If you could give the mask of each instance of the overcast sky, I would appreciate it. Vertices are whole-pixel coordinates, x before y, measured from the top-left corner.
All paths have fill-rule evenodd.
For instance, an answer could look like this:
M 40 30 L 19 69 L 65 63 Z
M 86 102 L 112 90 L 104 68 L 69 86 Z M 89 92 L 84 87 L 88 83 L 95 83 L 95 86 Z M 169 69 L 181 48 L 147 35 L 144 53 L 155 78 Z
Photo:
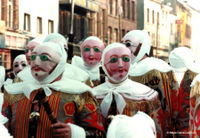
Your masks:
M 189 4 L 196 9 L 200 10 L 200 0 L 186 0 L 188 1 L 188 5 Z

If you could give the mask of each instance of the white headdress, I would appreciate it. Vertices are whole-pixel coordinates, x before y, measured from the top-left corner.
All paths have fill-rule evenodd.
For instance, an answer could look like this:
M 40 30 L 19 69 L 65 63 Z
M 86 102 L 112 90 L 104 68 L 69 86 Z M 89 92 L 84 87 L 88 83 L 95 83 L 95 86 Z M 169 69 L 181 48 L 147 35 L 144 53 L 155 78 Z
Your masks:
M 154 121 L 151 118 L 151 117 L 144 113 L 139 111 L 135 115 L 131 117 L 124 115 L 120 115 L 114 116 L 112 121 L 110 125 L 109 126 L 107 134 L 107 138 L 144 138 L 156 138 L 156 130 Z
M 176 48 L 172 51 L 171 52 L 169 56 L 169 60 L 170 64 L 176 72 L 184 72 L 188 69 L 194 72 L 198 72 L 197 73 L 200 71 L 194 63 L 195 59 L 194 52 L 193 54 L 192 50 L 186 47 L 180 47 Z
M 2 66 L 0 66 L 0 88 L 1 88 L 5 80 L 5 68 Z
M 66 38 L 62 35 L 58 33 L 52 33 L 50 34 L 45 38 L 43 42 L 50 42 L 57 43 L 64 46 L 64 48 L 68 49 L 68 39 L 64 39 Z
M 98 38 L 99 37 L 94 36 L 90 36 L 86 38 L 83 42 L 90 40 L 94 40 L 99 42 L 103 44 L 103 41 Z
M 151 42 L 148 32 L 145 30 L 133 30 L 129 32 L 123 37 L 122 41 L 123 40 L 124 41 L 128 39 L 133 42 L 136 41 L 137 41 L 137 42 L 142 44 L 138 54 L 135 59 L 134 62 L 134 63 L 139 61 L 143 58 L 145 54 L 149 55 L 151 48 Z
M 43 38 L 42 38 L 36 37 L 38 38 L 35 38 L 28 42 L 28 45 L 34 42 L 38 44 L 39 45 L 43 42 Z
M 14 65 L 14 63 L 17 62 L 24 61 L 25 64 L 28 65 L 28 63 L 26 59 L 26 56 L 23 54 L 19 54 L 21 55 L 16 56 L 13 62 L 13 67 Z M 16 77 L 16 72 L 14 70 L 13 72 Z
M 13 94 L 19 94 L 20 92 L 23 93 L 29 98 L 31 92 L 36 89 L 43 88 L 47 96 L 51 95 L 52 91 L 51 93 L 50 87 L 51 88 L 55 90 L 59 90 L 63 92 L 70 93 L 68 92 L 75 93 L 80 93 L 86 91 L 91 91 L 91 89 L 83 84 L 83 83 L 73 80 L 70 80 L 65 77 L 62 77 L 60 81 L 52 82 L 58 77 L 65 71 L 66 67 L 66 53 L 63 46 L 55 43 L 49 42 L 43 42 L 38 48 L 42 46 L 46 46 L 51 48 L 57 52 L 60 56 L 60 61 L 52 73 L 43 80 L 39 82 L 36 80 L 27 80 L 23 82 L 17 83 L 10 85 L 6 85 L 5 88 L 8 93 Z M 66 85 L 66 84 L 70 84 L 71 85 Z M 75 87 L 78 86 L 80 87 Z

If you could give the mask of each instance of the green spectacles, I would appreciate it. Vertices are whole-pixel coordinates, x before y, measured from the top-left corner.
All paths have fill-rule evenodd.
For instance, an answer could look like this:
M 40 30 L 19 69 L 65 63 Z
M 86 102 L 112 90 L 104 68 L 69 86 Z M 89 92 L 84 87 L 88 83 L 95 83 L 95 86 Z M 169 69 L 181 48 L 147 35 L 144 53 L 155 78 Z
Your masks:
M 87 47 L 85 47 L 84 50 L 86 52 L 90 51 L 91 48 Z M 100 52 L 100 49 L 98 48 L 94 48 L 95 53 L 96 52 Z
M 40 57 L 41 61 L 45 61 L 49 60 L 48 56 L 46 55 L 40 55 Z M 31 61 L 34 61 L 36 59 L 36 55 L 32 54 L 30 58 Z
M 118 61 L 118 57 L 112 57 L 110 60 L 111 63 L 116 63 Z M 125 62 L 129 62 L 130 60 L 130 58 L 126 56 L 122 57 L 122 60 Z

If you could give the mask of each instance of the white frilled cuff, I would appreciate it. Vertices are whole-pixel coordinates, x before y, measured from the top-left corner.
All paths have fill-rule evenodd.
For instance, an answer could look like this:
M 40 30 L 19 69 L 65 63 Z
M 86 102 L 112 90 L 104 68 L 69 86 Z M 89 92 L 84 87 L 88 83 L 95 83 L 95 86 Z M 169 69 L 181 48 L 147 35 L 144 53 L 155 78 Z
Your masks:
M 79 126 L 74 124 L 68 123 L 69 127 L 70 125 L 71 131 L 71 138 L 86 138 L 86 134 L 84 129 L 83 128 Z
M 0 124 L 4 124 L 8 122 L 8 121 L 7 117 L 3 116 L 0 112 Z

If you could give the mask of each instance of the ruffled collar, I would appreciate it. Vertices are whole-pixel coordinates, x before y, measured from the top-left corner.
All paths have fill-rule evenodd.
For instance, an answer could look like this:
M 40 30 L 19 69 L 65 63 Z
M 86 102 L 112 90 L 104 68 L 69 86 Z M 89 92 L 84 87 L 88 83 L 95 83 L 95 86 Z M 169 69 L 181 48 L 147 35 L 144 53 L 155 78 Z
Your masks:
M 167 72 L 172 71 L 172 67 L 170 66 L 164 61 L 160 59 L 152 57 L 148 57 L 144 59 L 137 63 L 133 64 L 132 63 L 129 71 L 129 75 L 132 76 L 140 76 L 146 74 L 146 73 L 151 71 L 153 70 L 157 70 L 161 72 Z
M 85 66 L 84 62 L 82 58 L 78 56 L 74 56 L 72 59 L 72 65 L 74 65 L 80 68 L 89 74 L 91 80 L 100 80 L 100 76 L 99 65 L 96 66 L 91 68 L 86 66 Z
M 106 118 L 113 99 L 113 95 L 114 95 L 114 99 L 116 102 L 119 113 L 122 114 L 123 111 L 126 105 L 124 98 L 125 97 L 129 99 L 136 100 L 150 100 L 154 98 L 154 97 L 158 95 L 159 94 L 152 89 L 144 85 L 133 81 L 129 79 L 127 79 L 121 83 L 117 84 L 113 84 L 108 81 L 94 88 L 93 94 L 98 98 L 96 99 L 103 99 L 100 106 L 101 107 L 102 115 Z
M 23 82 L 16 83 L 5 85 L 5 87 L 6 91 L 10 94 L 22 94 L 22 93 L 28 98 L 29 98 L 31 93 L 35 90 L 40 89 L 38 88 L 43 88 L 46 95 L 46 96 L 50 96 L 52 93 L 51 89 L 65 93 L 76 94 L 80 94 L 87 91 L 92 93 L 92 89 L 90 87 L 83 83 L 79 81 L 70 79 L 68 78 L 64 75 L 62 75 L 61 79 L 52 83 L 42 84 L 36 80 L 35 79 L 31 80 L 32 79 L 28 80 L 28 79 L 23 81 Z M 66 67 L 63 73 L 64 74 L 69 71 Z

